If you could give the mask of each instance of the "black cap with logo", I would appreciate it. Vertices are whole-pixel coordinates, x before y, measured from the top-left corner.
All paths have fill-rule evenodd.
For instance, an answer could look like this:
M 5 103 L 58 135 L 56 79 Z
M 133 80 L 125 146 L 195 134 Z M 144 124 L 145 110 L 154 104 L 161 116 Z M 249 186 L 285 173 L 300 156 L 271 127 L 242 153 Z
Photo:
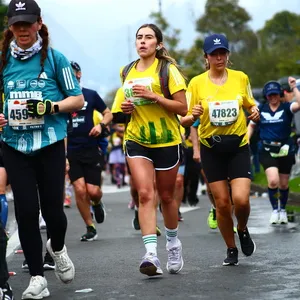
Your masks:
M 18 22 L 23 22 L 34 23 L 37 21 L 41 14 L 41 10 L 37 3 L 33 0 L 12 0 L 9 4 L 7 13 L 8 21 L 8 26 L 10 26 Z

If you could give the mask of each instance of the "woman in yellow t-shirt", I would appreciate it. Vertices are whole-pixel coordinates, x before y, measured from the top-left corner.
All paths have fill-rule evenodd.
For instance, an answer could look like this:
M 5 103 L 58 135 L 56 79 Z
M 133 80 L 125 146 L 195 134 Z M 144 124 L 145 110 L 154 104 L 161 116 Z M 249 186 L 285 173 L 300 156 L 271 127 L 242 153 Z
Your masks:
M 204 55 L 208 70 L 192 79 L 188 87 L 187 96 L 189 104 L 189 110 L 187 116 L 181 119 L 182 126 L 191 126 L 199 116 L 201 125 L 200 131 L 201 155 L 202 165 L 215 201 L 218 225 L 227 246 L 227 256 L 222 265 L 238 265 L 238 252 L 235 242 L 228 184 L 229 179 L 232 192 L 232 198 L 238 223 L 237 227 L 242 251 L 247 256 L 252 255 L 256 247 L 248 232 L 247 225 L 250 209 L 249 197 L 251 180 L 250 155 L 248 146 L 247 127 L 244 108 L 249 111 L 249 120 L 259 120 L 259 111 L 255 104 L 247 75 L 240 71 L 235 71 L 227 68 L 229 56 L 229 46 L 226 37 L 221 34 L 214 34 L 207 37 L 204 42 Z
M 174 198 L 174 189 L 177 173 L 181 159 L 181 138 L 177 114 L 184 116 L 187 111 L 187 105 L 185 95 L 186 86 L 185 81 L 178 69 L 175 62 L 168 54 L 163 45 L 163 37 L 159 28 L 153 24 L 145 24 L 138 29 L 136 35 L 136 48 L 139 58 L 123 80 L 123 88 L 120 92 L 123 100 L 119 108 L 112 112 L 129 116 L 124 137 L 125 154 L 139 197 L 139 220 L 146 252 L 140 265 L 140 272 L 149 276 L 163 274 L 157 255 L 156 214 L 154 188 L 154 177 L 156 181 L 156 186 L 160 198 L 166 231 L 168 255 L 167 270 L 171 273 L 177 273 L 183 268 L 182 245 L 177 236 L 178 226 L 178 207 Z M 168 98 L 164 95 L 160 79 L 160 71 L 168 65 L 168 89 L 170 94 Z M 113 121 L 122 123 L 122 119 Z

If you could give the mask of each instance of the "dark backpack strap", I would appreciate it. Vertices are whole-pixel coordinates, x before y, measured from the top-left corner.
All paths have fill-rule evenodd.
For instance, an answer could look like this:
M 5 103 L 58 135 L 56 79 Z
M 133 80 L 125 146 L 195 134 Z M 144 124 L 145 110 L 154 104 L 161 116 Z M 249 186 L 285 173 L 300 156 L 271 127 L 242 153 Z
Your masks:
M 122 71 L 122 83 L 124 83 L 128 74 L 138 60 L 134 60 L 136 61 L 133 61 L 124 67 Z
M 171 64 L 172 63 L 168 61 L 167 63 L 162 66 L 161 71 L 160 69 L 159 77 L 161 89 L 163 94 L 166 99 L 172 99 L 172 96 L 170 92 L 168 84 L 169 82 L 169 68 Z

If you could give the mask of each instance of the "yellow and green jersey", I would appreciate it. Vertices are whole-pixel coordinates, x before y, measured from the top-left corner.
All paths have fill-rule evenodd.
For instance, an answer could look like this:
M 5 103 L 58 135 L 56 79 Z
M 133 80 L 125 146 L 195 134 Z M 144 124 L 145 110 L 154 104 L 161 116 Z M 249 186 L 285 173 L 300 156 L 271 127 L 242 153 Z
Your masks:
M 127 101 L 133 101 L 135 105 L 135 109 L 131 115 L 130 121 L 127 126 L 124 140 L 131 140 L 150 148 L 169 146 L 177 145 L 181 143 L 181 139 L 178 120 L 175 114 L 168 111 L 157 103 L 154 103 L 149 100 L 135 97 L 132 92 L 132 86 L 135 84 L 142 84 L 155 93 L 161 96 L 164 96 L 160 85 L 159 74 L 157 71 L 158 59 L 155 59 L 152 65 L 146 70 L 142 72 L 137 71 L 135 66 L 130 70 L 122 87 L 117 92 L 112 109 L 113 113 L 121 112 L 121 103 L 127 99 Z M 181 90 L 186 90 L 185 80 L 175 66 L 171 64 L 169 67 L 169 78 L 168 85 L 171 95 Z

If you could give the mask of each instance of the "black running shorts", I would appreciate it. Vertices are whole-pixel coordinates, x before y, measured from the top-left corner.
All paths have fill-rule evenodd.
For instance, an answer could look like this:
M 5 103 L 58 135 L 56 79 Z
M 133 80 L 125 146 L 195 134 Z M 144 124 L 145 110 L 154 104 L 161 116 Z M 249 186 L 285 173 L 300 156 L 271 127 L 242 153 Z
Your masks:
M 250 154 L 248 144 L 244 146 L 240 147 L 234 152 L 219 152 L 202 144 L 201 144 L 200 148 L 201 154 L 201 160 L 203 169 L 209 183 L 225 180 L 229 180 L 230 181 L 237 178 L 251 178 L 251 173 Z
M 67 158 L 68 157 L 70 167 L 69 174 L 70 180 L 73 184 L 73 182 L 80 178 L 84 178 L 85 182 L 93 185 L 100 186 L 101 184 L 101 173 L 102 169 L 101 162 L 103 163 L 101 156 L 102 155 L 97 146 L 92 148 L 83 148 L 69 151 Z
M 129 158 L 134 158 L 138 157 L 147 159 L 153 163 L 155 170 L 168 170 L 174 168 L 178 163 L 182 161 L 182 146 L 180 145 L 171 146 L 167 147 L 151 148 L 143 146 L 133 141 L 126 141 L 125 148 L 125 155 Z
M 295 156 L 296 155 L 292 154 L 286 156 L 280 157 L 275 158 L 271 156 L 269 152 L 265 151 L 261 151 L 260 153 L 259 151 L 259 160 L 264 169 L 265 170 L 271 167 L 275 167 L 278 168 L 280 174 L 290 174 L 291 172 L 292 167 L 295 163 Z

